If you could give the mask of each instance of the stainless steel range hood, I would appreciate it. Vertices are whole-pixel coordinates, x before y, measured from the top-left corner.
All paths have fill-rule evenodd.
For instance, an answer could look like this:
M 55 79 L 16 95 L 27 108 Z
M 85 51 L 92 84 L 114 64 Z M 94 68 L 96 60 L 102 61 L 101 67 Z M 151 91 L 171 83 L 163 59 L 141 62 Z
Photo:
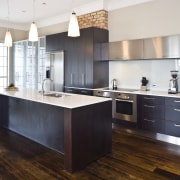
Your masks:
M 163 59 L 180 58 L 180 35 L 175 35 L 171 36 L 167 36 L 151 38 L 124 41 L 110 42 L 109 45 L 109 60 L 132 60 L 151 59 Z

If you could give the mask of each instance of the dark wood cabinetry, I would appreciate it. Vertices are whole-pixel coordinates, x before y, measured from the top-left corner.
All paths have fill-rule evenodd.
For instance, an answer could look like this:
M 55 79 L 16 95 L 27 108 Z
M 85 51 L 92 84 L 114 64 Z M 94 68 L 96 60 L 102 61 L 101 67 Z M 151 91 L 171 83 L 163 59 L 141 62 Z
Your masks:
M 164 131 L 164 104 L 165 98 L 163 97 L 153 96 L 149 96 L 139 95 L 138 98 L 138 117 L 138 126 L 143 129 L 148 130 L 155 132 L 159 132 L 163 133 Z
M 108 43 L 108 31 L 106 30 L 92 27 L 92 28 L 81 29 L 80 32 L 81 33 L 80 37 L 73 38 L 67 36 L 67 32 L 46 36 L 46 51 L 64 50 L 65 54 L 64 59 L 65 65 L 64 63 L 65 73 L 65 86 L 69 87 L 92 88 L 106 87 L 109 83 L 109 62 L 104 60 L 108 59 L 106 50 L 105 45 L 100 46 L 102 48 L 98 48 L 101 43 L 102 44 Z
M 175 136 L 180 137 L 180 98 L 176 98 L 166 97 L 165 100 L 165 133 L 171 135 Z
M 65 86 L 64 91 L 68 93 L 79 94 L 88 95 L 92 96 L 93 94 L 93 90 L 87 89 L 82 89 L 76 88 L 66 87 Z

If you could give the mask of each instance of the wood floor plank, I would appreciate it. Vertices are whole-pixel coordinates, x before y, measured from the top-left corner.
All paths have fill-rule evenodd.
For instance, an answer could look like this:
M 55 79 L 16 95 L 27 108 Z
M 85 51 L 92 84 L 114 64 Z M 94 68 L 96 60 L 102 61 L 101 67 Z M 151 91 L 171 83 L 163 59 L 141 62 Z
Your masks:
M 0 128 L 0 180 L 47 180 L 112 180 L 149 180 L 153 179 L 158 180 L 168 179 L 170 180 L 175 179 L 180 179 L 180 165 L 179 161 L 180 157 L 180 146 L 175 145 L 158 141 L 156 139 L 140 135 L 137 131 L 130 132 L 128 132 L 122 129 L 113 129 L 113 136 L 112 152 L 96 161 L 92 162 L 84 169 L 78 172 L 70 173 L 64 170 L 64 156 L 61 154 L 32 141 L 7 130 Z

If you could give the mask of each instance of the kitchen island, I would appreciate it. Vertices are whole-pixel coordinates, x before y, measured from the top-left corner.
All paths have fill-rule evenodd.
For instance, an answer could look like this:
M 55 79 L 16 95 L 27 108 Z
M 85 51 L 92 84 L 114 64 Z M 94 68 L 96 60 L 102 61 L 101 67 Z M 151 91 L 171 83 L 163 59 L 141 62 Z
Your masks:
M 64 154 L 64 163 L 66 171 L 73 172 L 82 169 L 89 163 L 110 152 L 112 148 L 112 103 L 111 99 L 72 94 L 61 93 L 62 97 L 55 97 L 45 96 L 34 90 L 25 89 L 17 91 L 10 91 L 0 90 L 0 126 L 8 129 L 26 137 L 43 145 Z

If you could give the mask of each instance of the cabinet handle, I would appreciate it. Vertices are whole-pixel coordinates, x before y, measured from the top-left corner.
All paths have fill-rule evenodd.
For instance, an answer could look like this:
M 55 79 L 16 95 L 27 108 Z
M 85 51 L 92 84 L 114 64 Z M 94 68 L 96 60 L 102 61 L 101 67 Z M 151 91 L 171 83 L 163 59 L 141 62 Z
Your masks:
M 174 124 L 175 127 L 180 127 L 180 124 Z
M 73 83 L 73 74 L 71 72 L 71 86 Z
M 84 79 L 84 73 L 82 73 L 82 86 L 84 86 L 84 81 L 85 77 Z
M 150 122 L 155 123 L 155 120 L 144 119 L 144 121 L 146 121 Z
M 143 99 L 154 100 L 155 98 L 143 97 L 145 98 Z
M 155 106 L 144 105 L 144 107 L 153 108 L 155 108 Z
M 174 109 L 174 111 L 176 111 L 180 112 L 180 109 Z
M 173 101 L 176 103 L 180 103 L 180 101 L 176 100 Z
M 115 99 L 116 101 L 123 102 L 128 102 L 133 103 L 135 101 L 131 100 L 127 100 L 119 99 Z
M 84 94 L 88 94 L 87 91 L 79 91 Z

